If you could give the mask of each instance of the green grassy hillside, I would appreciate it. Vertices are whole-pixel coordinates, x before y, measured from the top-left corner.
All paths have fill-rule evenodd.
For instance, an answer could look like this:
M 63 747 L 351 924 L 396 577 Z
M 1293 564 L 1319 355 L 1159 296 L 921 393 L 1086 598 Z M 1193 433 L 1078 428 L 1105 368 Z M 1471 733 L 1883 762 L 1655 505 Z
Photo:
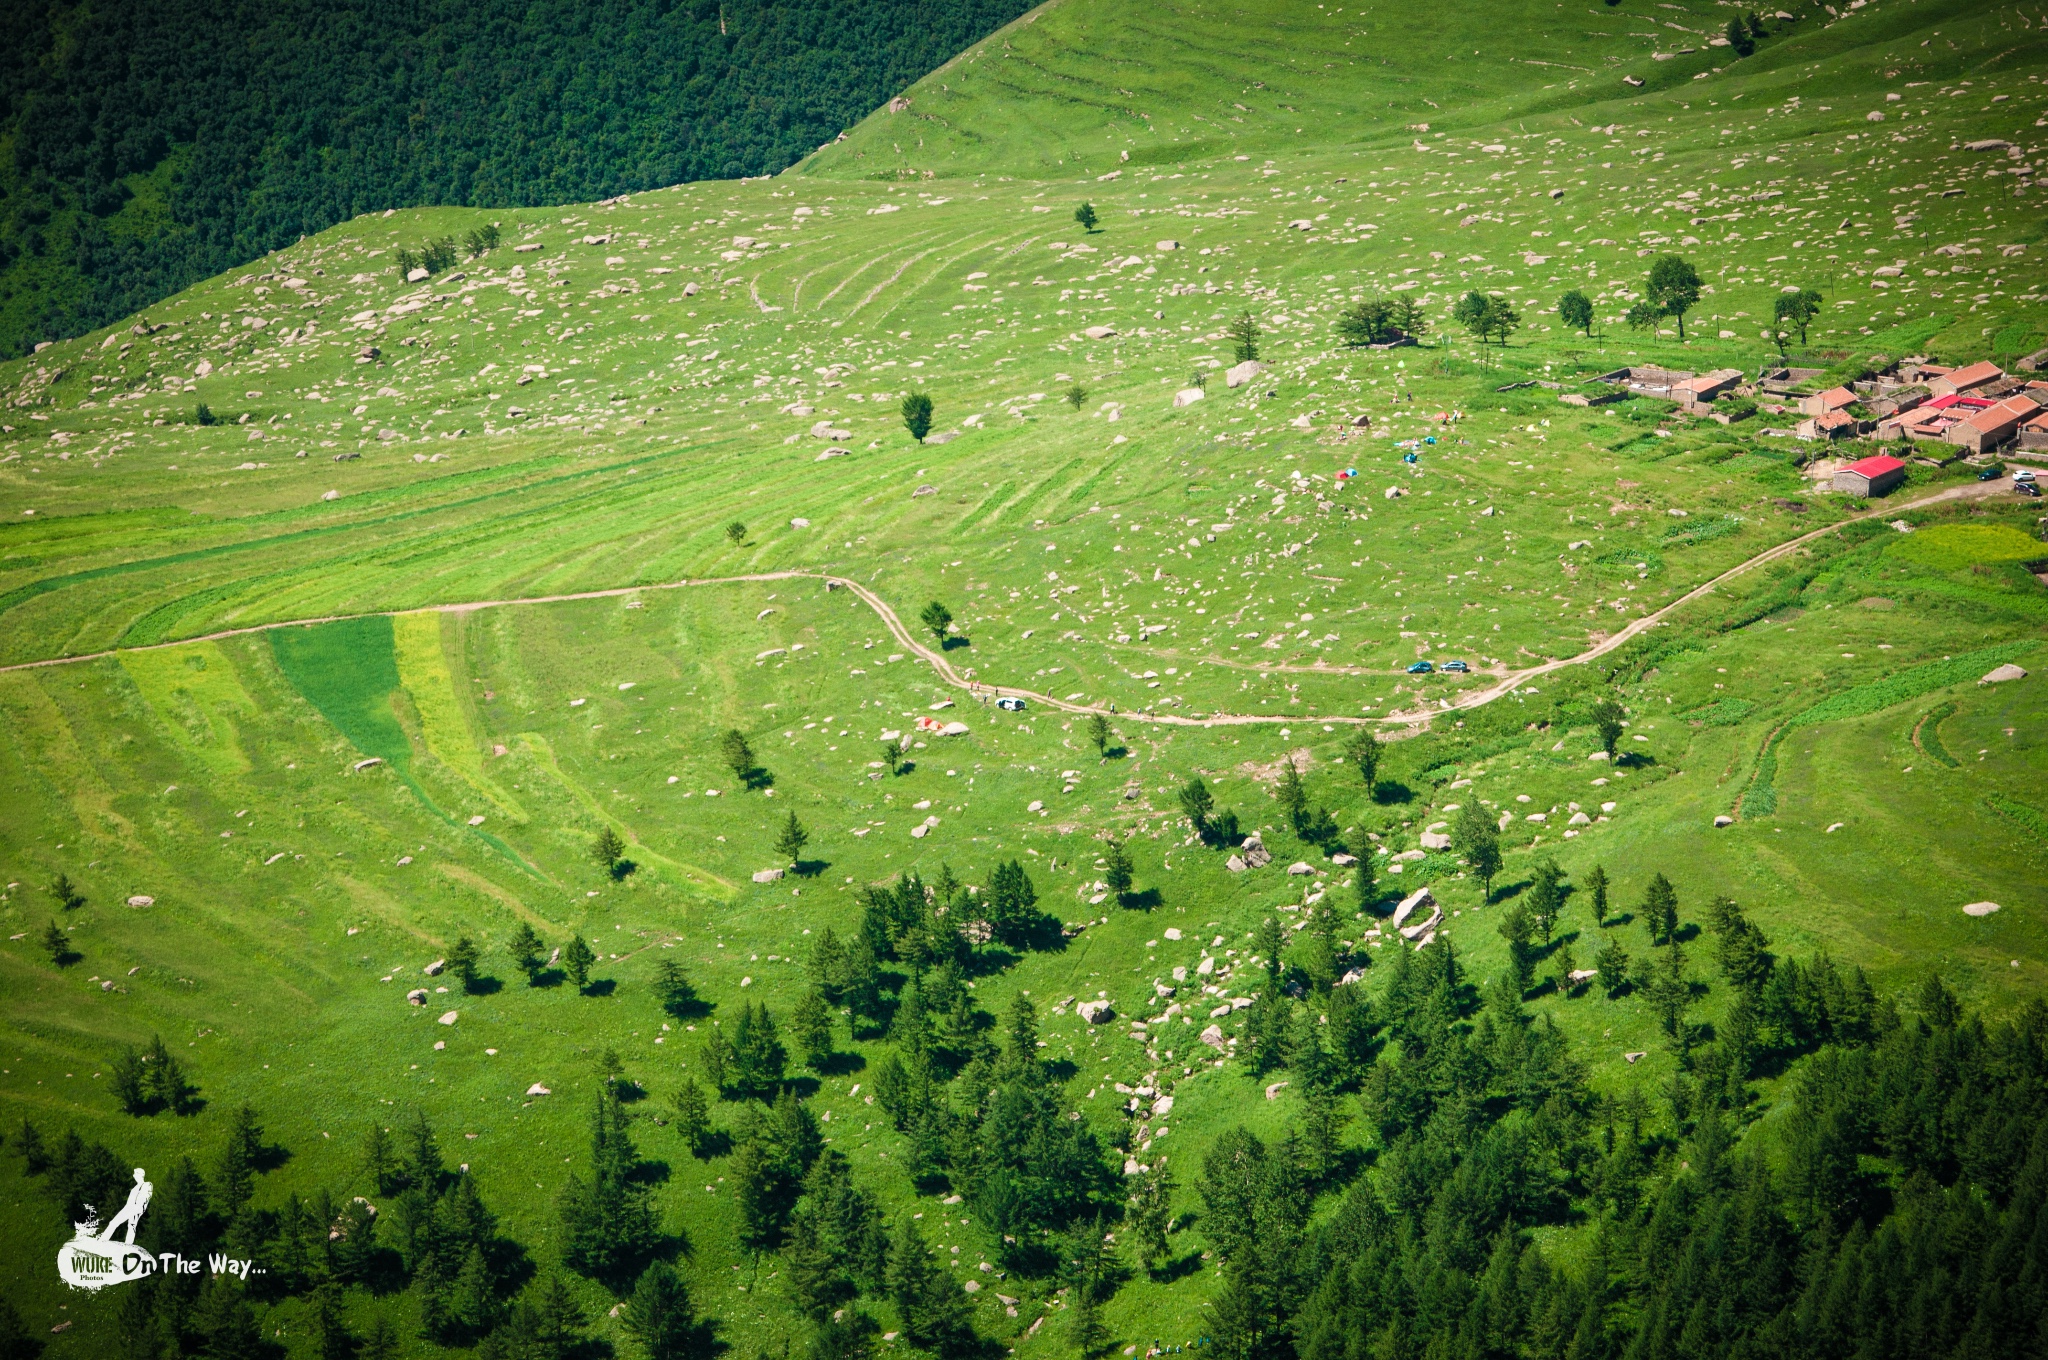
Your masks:
M 1765 935 L 1788 991 L 1827 957 L 1907 1025 L 1840 1061 L 1968 1069 L 1899 1055 L 1936 973 L 1991 1024 L 2033 1016 L 2045 975 L 2042 621 L 2037 503 L 1930 458 L 1875 506 L 1830 494 L 1784 412 L 1716 423 L 1647 396 L 1585 408 L 1558 400 L 1629 362 L 1757 373 L 1784 288 L 1818 290 L 1821 313 L 1788 357 L 1838 380 L 1908 353 L 1958 363 L 2042 346 L 2036 156 L 2048 54 L 2030 12 L 1891 0 L 1767 21 L 1753 57 L 1707 45 L 1737 10 L 1696 5 L 1460 10 L 1435 30 L 1388 6 L 1145 9 L 1065 0 L 1004 28 L 790 173 L 555 210 L 420 209 L 358 218 L 0 370 L 0 936 L 10 1050 L 0 1069 L 0 1196 L 15 1218 L 0 1283 L 54 1358 L 133 1341 L 120 1290 L 70 1294 L 50 1271 L 66 1208 L 20 1155 L 21 1122 L 102 1142 L 160 1186 L 186 1154 L 210 1177 L 244 1102 L 275 1146 L 238 1221 L 290 1238 L 292 1195 L 374 1198 L 400 1273 L 351 1277 L 335 1308 L 360 1338 L 388 1319 L 408 1355 L 470 1349 L 477 1329 L 421 1335 L 430 1268 L 362 1158 L 365 1133 L 425 1117 L 543 1284 L 571 1249 L 556 1196 L 591 1169 L 591 1101 L 623 1074 L 647 1193 L 695 1298 L 739 1356 L 802 1354 L 815 1330 L 791 1298 L 798 1258 L 749 1246 L 740 1151 L 689 1147 L 672 1099 L 755 1002 L 790 1032 L 822 935 L 860 936 L 867 888 L 949 872 L 984 901 L 1014 860 L 1049 921 L 929 973 L 934 1061 L 959 1115 L 985 1078 L 1097 1137 L 1109 1170 L 1173 1168 L 1171 1253 L 1149 1271 L 1126 1239 L 1101 1318 L 1117 1353 L 1216 1338 L 1241 1302 L 1247 1247 L 1204 1189 L 1204 1155 L 1238 1124 L 1271 1143 L 1338 1111 L 1345 1152 L 1307 1198 L 1319 1231 L 1365 1231 L 1368 1195 L 1455 1281 L 1410 1312 L 1447 1318 L 1510 1240 L 1567 1272 L 1524 1270 L 1519 1346 L 1607 1263 L 1615 1352 L 1671 1304 L 1670 1236 L 1736 1194 L 1710 1170 L 1730 1145 L 1787 1175 L 1785 1249 L 1835 1250 L 1850 1222 L 1928 1223 L 1908 1178 L 2011 1187 L 1872 1134 L 1832 1192 L 1811 1183 L 1815 1102 L 1854 1086 L 1735 980 L 1721 895 Z M 839 1008 L 830 1059 L 791 1084 L 891 1222 L 916 1213 L 982 1335 L 1024 1357 L 1073 1355 L 1074 1287 L 1047 1259 L 1086 1238 L 1005 1231 L 972 1137 L 898 1130 L 893 1065 L 924 1050 Z M 1276 1022 L 1329 1032 L 1360 1004 L 1370 1048 L 1322 1106 L 1309 1059 L 1248 1060 Z M 156 1035 L 185 1067 L 205 1107 L 133 1117 L 109 1093 L 117 1057 Z M 1577 887 L 1513 1000 L 1503 931 L 1553 860 Z M 295 1357 L 320 1348 L 320 1303 L 284 1266 L 252 1291 L 265 1338 Z M 1197 775 L 1274 857 L 1241 873 L 1194 833 L 1178 794 Z M 1678 253 L 1704 281 L 1684 329 L 1625 325 L 1653 259 Z M 1429 328 L 1422 347 L 1348 348 L 1336 322 L 1363 298 L 1413 299 Z M 1502 1182 L 1555 1189 L 1486 1218 L 1470 1131 L 1542 1149 Z M 595 952 L 587 987 L 514 965 L 520 928 Z M 1490 884 L 1434 837 L 1478 807 L 1504 860 Z M 397 254 L 490 226 L 501 243 L 409 282 Z M 1507 344 L 1480 345 L 1452 314 L 1477 289 L 1520 312 Z M 1612 943 L 1677 975 L 1554 986 Z M 567 1274 L 597 1337 L 639 1356 L 606 1283 Z M 1444 915 L 1420 953 L 1385 917 L 1425 883 Z M 1044 1045 L 1027 1080 L 1003 1026 L 1027 996 Z M 478 984 L 422 973 L 466 936 L 483 950 Z M 1652 881 L 1677 888 L 1680 950 L 1653 940 Z M 1342 844 L 1278 801 L 1289 760 Z M 886 944 L 884 992 L 906 1005 L 916 935 Z M 1263 372 L 1232 388 L 1233 324 L 1251 316 Z M 1366 726 L 1387 740 L 1372 789 L 1346 750 Z M 715 1102 L 716 1129 L 758 1150 L 742 1100 Z M 701 1004 L 660 1004 L 662 964 L 681 964 Z M 1275 921 L 1304 1000 L 1265 975 Z M 1379 865 L 1364 901 L 1335 853 L 1350 845 Z M 870 1284 L 858 1304 L 898 1334 L 914 1322 Z M 1590 335 L 1556 319 L 1568 288 L 1595 301 Z M 1957 1158 L 1987 1168 L 2028 1145 L 2017 1133 Z M 1626 709 L 1611 762 L 1596 728 L 1600 700 Z M 810 835 L 794 874 L 777 838 L 793 812 Z M 1109 890 L 1111 838 L 1133 861 L 1125 906 Z M 735 729 L 760 769 L 743 782 L 720 753 Z M 906 395 L 932 398 L 930 438 L 904 430 Z M 1801 543 L 1681 604 L 1692 590 L 1794 538 Z M 931 600 L 954 616 L 944 642 L 917 622 Z M 609 830 L 630 870 L 592 860 Z

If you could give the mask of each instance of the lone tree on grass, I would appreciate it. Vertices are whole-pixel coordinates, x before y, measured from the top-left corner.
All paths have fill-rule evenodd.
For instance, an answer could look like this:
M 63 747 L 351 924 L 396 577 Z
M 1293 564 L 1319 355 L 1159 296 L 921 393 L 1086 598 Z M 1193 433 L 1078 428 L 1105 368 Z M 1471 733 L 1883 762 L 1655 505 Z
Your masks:
M 580 990 L 588 985 L 590 967 L 597 961 L 597 956 L 581 936 L 573 936 L 563 955 L 563 963 L 572 982 Z
M 79 888 L 69 879 L 67 874 L 60 872 L 50 884 L 47 891 L 54 902 L 64 911 L 71 911 L 83 907 L 88 900 Z
M 932 427 L 934 405 L 928 394 L 912 393 L 904 397 L 900 408 L 905 427 L 915 440 L 922 443 Z
M 1074 211 L 1074 220 L 1081 225 L 1085 232 L 1091 233 L 1095 231 L 1099 218 L 1091 203 L 1085 201 Z
M 889 775 L 894 776 L 902 773 L 904 749 L 899 738 L 892 738 L 881 743 L 884 767 Z
M 500 229 L 494 224 L 486 224 L 465 234 L 464 246 L 470 258 L 476 258 L 496 248 L 501 240 Z
M 1090 714 L 1086 724 L 1087 739 L 1097 748 L 1099 757 L 1106 758 L 1107 748 L 1113 738 L 1113 734 L 1107 716 L 1098 712 Z
M 1614 760 L 1619 737 L 1623 730 L 1623 711 L 1619 703 L 1609 698 L 1603 698 L 1594 705 L 1591 716 L 1605 753 L 1610 762 Z
M 1184 813 L 1189 819 L 1198 838 L 1206 838 L 1209 828 L 1209 817 L 1214 807 L 1213 795 L 1201 778 L 1197 775 L 1178 791 L 1178 801 Z
M 1250 311 L 1246 309 L 1227 329 L 1226 334 L 1233 342 L 1233 353 L 1240 363 L 1258 360 L 1258 342 L 1260 328 Z
M 733 772 L 735 779 L 744 784 L 749 781 L 755 769 L 755 757 L 744 734 L 737 729 L 729 729 L 719 740 L 719 752 L 722 762 Z
M 1085 402 L 1088 396 L 1088 389 L 1076 383 L 1065 392 L 1064 397 L 1068 404 L 1078 411 Z
M 458 979 L 464 992 L 473 991 L 479 975 L 478 971 L 480 952 L 474 942 L 467 935 L 458 937 L 448 955 L 447 965 L 452 975 Z
M 953 621 L 950 611 L 943 603 L 935 600 L 930 602 L 920 611 L 919 618 L 921 623 L 934 634 L 936 640 L 943 646 Z
M 536 985 L 544 965 L 542 951 L 544 943 L 529 923 L 522 921 L 508 943 L 508 950 L 514 963 L 527 978 L 530 987 Z
M 784 825 L 778 831 L 775 847 L 778 853 L 790 861 L 793 865 L 799 862 L 802 851 L 809 840 L 808 834 L 799 821 L 793 809 L 788 812 Z
M 593 841 L 590 852 L 592 859 L 609 873 L 616 871 L 616 867 L 625 852 L 625 844 L 614 828 L 606 825 Z
M 1732 17 L 1727 23 L 1725 35 L 1729 45 L 1739 57 L 1748 57 L 1755 52 L 1755 42 L 1747 26 L 1741 17 Z
M 1346 753 L 1358 770 L 1363 784 L 1369 797 L 1375 797 L 1384 745 L 1371 728 L 1362 728 L 1347 745 Z
M 1134 883 L 1133 866 L 1122 840 L 1112 838 L 1108 841 L 1104 853 L 1106 864 L 1104 883 L 1121 905 Z
M 1608 907 L 1608 893 L 1610 882 L 1603 866 L 1595 865 L 1586 876 L 1586 886 L 1591 895 L 1591 903 L 1595 916 L 1596 925 L 1604 926 Z
M 664 959 L 657 964 L 653 985 L 654 992 L 665 1012 L 678 1019 L 684 1018 L 698 1008 L 697 993 L 682 967 L 672 960 Z
M 1454 830 L 1454 840 L 1462 857 L 1475 875 L 1481 878 L 1483 887 L 1483 901 L 1491 901 L 1491 884 L 1502 866 L 1502 858 L 1497 827 L 1473 804 L 1468 804 L 1460 814 Z
M 748 528 L 740 521 L 732 521 L 725 526 L 724 533 L 729 542 L 735 547 L 741 546 L 745 540 Z
M 1797 328 L 1802 346 L 1807 342 L 1807 328 L 1817 316 L 1822 302 L 1822 295 L 1816 290 L 1802 288 L 1795 292 L 1780 294 L 1774 303 L 1774 319 L 1780 326 Z
M 70 944 L 69 938 L 53 919 L 49 923 L 42 937 L 41 944 L 55 966 L 63 967 L 74 959 Z
M 1591 301 L 1581 290 L 1573 289 L 1566 292 L 1559 300 L 1558 315 L 1561 321 L 1571 329 L 1579 329 L 1589 337 L 1594 319 L 1594 309 Z
M 1681 257 L 1666 254 L 1655 261 L 1650 269 L 1646 289 L 1646 300 L 1657 309 L 1659 314 L 1673 317 L 1677 322 L 1679 339 L 1684 340 L 1684 315 L 1697 305 L 1702 295 L 1703 284 L 1695 268 Z

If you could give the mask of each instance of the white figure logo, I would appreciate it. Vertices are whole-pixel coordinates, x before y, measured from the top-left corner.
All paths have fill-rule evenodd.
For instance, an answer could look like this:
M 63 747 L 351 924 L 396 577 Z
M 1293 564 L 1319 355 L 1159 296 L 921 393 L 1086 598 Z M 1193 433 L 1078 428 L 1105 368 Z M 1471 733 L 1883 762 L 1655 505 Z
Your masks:
M 90 1290 L 147 1276 L 155 1269 L 154 1257 L 135 1243 L 140 1221 L 154 1193 L 142 1167 L 133 1169 L 134 1185 L 121 1209 L 104 1227 L 100 1226 L 96 1210 L 89 1205 L 85 1222 L 75 1224 L 76 1236 L 59 1250 L 58 1263 L 59 1275 L 72 1287 Z

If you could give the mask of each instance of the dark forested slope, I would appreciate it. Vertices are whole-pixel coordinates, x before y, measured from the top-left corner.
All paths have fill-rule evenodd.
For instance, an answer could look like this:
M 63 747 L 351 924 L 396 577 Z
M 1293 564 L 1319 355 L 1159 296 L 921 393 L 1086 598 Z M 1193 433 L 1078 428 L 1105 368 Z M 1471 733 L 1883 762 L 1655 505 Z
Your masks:
M 0 357 L 119 317 L 193 282 L 363 211 L 428 203 L 518 206 L 581 201 L 688 180 L 777 172 L 905 85 L 1027 7 L 1019 0 L 597 0 L 229 0 L 31 0 L 0 11 Z

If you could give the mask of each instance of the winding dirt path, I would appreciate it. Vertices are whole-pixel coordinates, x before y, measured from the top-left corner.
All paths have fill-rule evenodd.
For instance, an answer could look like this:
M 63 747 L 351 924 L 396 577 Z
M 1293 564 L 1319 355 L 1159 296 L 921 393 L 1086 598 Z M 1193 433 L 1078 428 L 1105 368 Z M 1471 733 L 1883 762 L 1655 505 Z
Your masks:
M 847 577 L 796 569 L 538 596 L 461 602 L 401 610 L 329 615 L 242 627 L 130 649 L 114 649 L 0 666 L 0 673 L 64 666 L 108 658 L 124 650 L 149 651 L 355 618 L 414 613 L 462 614 L 482 610 L 622 597 L 650 592 L 799 579 L 821 580 L 829 590 L 846 589 L 875 613 L 899 644 L 928 664 L 949 685 L 979 695 L 1019 697 L 1052 709 L 1079 714 L 1110 713 L 1126 720 L 1181 727 L 1321 723 L 1369 726 L 1395 725 L 1417 731 L 1438 716 L 1470 710 L 1504 697 L 1532 680 L 1570 666 L 1588 663 L 1621 647 L 1731 579 L 1798 551 L 1803 546 L 1853 523 L 1881 515 L 1894 515 L 1950 500 L 1979 498 L 2010 489 L 2009 480 L 1953 486 L 1908 503 L 1884 506 L 1789 539 L 1746 559 L 1580 654 L 1511 672 L 1483 688 L 1465 691 L 1434 709 L 1420 709 L 1383 716 L 1288 714 L 1214 714 L 1202 718 L 1077 703 L 1025 688 L 989 685 L 961 673 L 944 653 L 926 644 L 878 593 Z M 1283 669 L 1384 677 L 1386 672 L 1377 668 L 1327 666 Z

